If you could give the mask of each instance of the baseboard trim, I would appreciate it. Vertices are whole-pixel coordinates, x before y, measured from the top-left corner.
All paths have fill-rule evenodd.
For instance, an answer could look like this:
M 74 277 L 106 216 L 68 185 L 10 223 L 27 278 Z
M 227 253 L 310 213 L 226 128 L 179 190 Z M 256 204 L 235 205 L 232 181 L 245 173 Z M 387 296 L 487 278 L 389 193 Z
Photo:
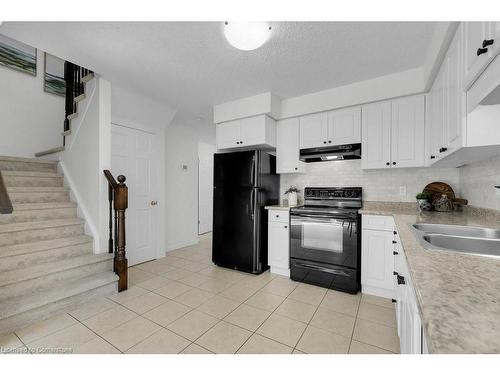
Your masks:
M 381 297 L 391 299 L 395 298 L 395 294 L 394 290 L 390 290 L 371 286 L 362 284 L 362 293 Z
M 191 240 L 180 242 L 173 244 L 167 244 L 166 249 L 166 253 L 175 250 L 185 247 L 197 244 L 198 243 L 198 239 L 197 238 Z
M 278 267 L 271 266 L 270 268 L 270 272 L 274 274 L 281 275 L 281 276 L 290 277 L 290 269 L 286 269 Z

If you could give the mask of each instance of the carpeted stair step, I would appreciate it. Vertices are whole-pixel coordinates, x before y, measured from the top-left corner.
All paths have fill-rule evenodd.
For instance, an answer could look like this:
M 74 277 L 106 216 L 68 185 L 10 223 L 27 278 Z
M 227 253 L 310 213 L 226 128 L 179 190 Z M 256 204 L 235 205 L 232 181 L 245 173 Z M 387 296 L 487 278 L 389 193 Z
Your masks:
M 7 191 L 11 200 L 12 204 L 23 203 L 37 203 L 60 202 L 66 202 L 70 201 L 69 193 L 69 189 L 62 187 L 7 187 Z
M 47 221 L 33 222 L 17 223 L 0 225 L 0 247 L 24 243 L 30 243 L 59 238 L 70 237 L 84 234 L 84 221 L 77 218 L 72 219 L 53 220 Z
M 29 293 L 55 288 L 72 280 L 112 270 L 112 260 L 113 254 L 91 254 L 69 258 L 49 263 L 44 263 L 29 267 L 17 269 L 0 273 L 0 300 L 11 298 Z
M 7 187 L 63 187 L 63 175 L 58 173 L 52 172 L 44 172 L 22 171 L 15 171 L 7 170 L 2 172 L 4 182 Z
M 0 337 L 4 334 L 9 333 L 51 316 L 59 312 L 67 311 L 85 303 L 85 302 L 98 296 L 111 294 L 116 292 L 118 276 L 111 271 L 72 280 L 62 285 L 39 292 L 28 294 L 22 296 L 0 301 Z
M 0 156 L 0 170 L 4 171 L 8 170 L 17 171 L 24 171 L 47 172 L 57 172 L 57 161 L 48 160 L 31 158 L 25 158 L 4 156 Z
M 73 202 L 49 202 L 47 203 L 35 203 L 15 204 L 12 214 L 8 214 L 0 215 L 0 224 L 8 224 L 32 221 L 40 221 L 64 219 L 73 218 L 77 218 L 77 205 Z

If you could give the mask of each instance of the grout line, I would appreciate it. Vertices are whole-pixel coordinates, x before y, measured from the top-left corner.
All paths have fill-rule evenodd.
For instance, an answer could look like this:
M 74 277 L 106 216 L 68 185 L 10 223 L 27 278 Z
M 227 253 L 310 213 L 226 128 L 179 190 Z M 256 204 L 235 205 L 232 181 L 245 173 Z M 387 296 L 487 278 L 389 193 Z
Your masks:
M 356 328 L 358 317 L 359 310 L 361 305 L 362 293 L 360 292 L 361 295 L 360 296 L 358 303 L 355 319 L 352 331 L 348 349 L 347 353 L 348 355 L 352 344 L 354 333 L 354 332 Z

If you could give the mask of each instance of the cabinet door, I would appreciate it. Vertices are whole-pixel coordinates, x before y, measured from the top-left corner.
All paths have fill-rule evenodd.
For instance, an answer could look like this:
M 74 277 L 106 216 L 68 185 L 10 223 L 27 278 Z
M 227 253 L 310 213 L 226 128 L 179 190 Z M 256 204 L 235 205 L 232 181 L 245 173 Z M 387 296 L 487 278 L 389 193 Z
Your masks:
M 268 262 L 269 266 L 273 266 L 282 269 L 289 269 L 289 224 L 280 222 L 268 222 Z
M 429 139 L 429 155 L 430 165 L 439 160 L 442 155 L 438 150 L 442 147 L 444 140 L 445 118 L 445 113 L 444 109 L 445 105 L 445 99 L 444 80 L 443 78 L 447 73 L 446 59 L 434 81 L 429 99 L 429 109 L 430 113 L 429 117 L 430 123 L 428 128 L 430 132 L 428 139 Z
M 276 146 L 277 164 L 277 173 L 299 173 L 304 171 L 304 163 L 299 160 L 300 156 L 300 143 L 299 138 L 300 134 L 299 125 L 299 118 L 292 118 L 290 119 L 282 120 L 277 122 L 277 142 Z
M 391 156 L 391 102 L 381 102 L 362 106 L 362 169 L 390 168 Z
M 328 145 L 342 145 L 361 142 L 361 107 L 354 107 L 328 112 Z
M 240 128 L 240 119 L 235 121 L 230 121 L 222 123 L 216 125 L 216 137 L 217 149 L 222 149 L 239 147 L 239 142 L 241 137 Z
M 443 146 L 447 149 L 443 154 L 446 155 L 451 153 L 462 147 L 463 122 L 465 117 L 465 108 L 464 104 L 465 98 L 465 94 L 462 89 L 463 82 L 462 78 L 463 76 L 461 52 L 461 29 L 459 29 L 456 34 L 449 49 L 445 60 L 447 64 L 446 100 L 446 110 L 447 114 L 446 119 L 445 134 L 445 142 Z
M 465 65 L 465 71 L 466 81 L 470 83 L 474 80 L 484 67 L 489 58 L 490 53 L 484 53 L 478 56 L 478 49 L 482 47 L 483 40 L 487 38 L 489 30 L 489 22 L 464 22 Z
M 491 51 L 492 56 L 496 56 L 496 55 L 500 49 L 500 22 L 489 22 L 489 39 L 493 39 L 494 41 L 493 45 L 489 47 Z
M 392 101 L 392 107 L 391 158 L 391 163 L 393 167 L 419 167 L 424 166 L 425 145 L 424 144 L 425 139 L 424 104 L 424 95 L 419 95 L 399 99 Z
M 300 125 L 300 148 L 303 149 L 318 147 L 320 147 L 328 145 L 328 134 L 327 113 L 324 112 L 300 117 L 299 119 Z
M 394 261 L 393 250 L 394 252 L 393 236 L 392 232 L 369 230 L 362 230 L 362 256 L 361 261 L 362 265 L 361 280 L 363 285 L 380 288 L 388 290 L 393 290 L 393 281 Z
M 251 117 L 240 120 L 241 133 L 240 142 L 240 146 L 248 146 L 264 144 L 266 143 L 266 116 L 264 115 L 259 116 Z

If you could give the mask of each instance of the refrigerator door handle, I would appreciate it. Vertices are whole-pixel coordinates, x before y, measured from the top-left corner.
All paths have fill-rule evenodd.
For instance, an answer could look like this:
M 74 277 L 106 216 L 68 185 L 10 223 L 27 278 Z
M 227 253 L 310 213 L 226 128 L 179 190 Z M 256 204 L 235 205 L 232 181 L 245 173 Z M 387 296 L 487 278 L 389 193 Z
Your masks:
M 251 185 L 254 186 L 255 184 L 255 172 L 256 174 L 255 167 L 255 154 L 252 158 L 251 171 Z

